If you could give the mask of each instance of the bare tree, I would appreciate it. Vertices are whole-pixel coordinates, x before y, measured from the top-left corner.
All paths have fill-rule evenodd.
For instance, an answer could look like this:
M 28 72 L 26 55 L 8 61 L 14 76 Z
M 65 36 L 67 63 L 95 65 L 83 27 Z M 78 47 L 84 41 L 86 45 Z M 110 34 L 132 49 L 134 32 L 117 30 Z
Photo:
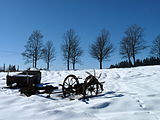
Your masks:
M 145 49 L 146 48 L 144 38 L 143 40 L 144 32 L 143 28 L 135 24 L 134 24 L 130 26 L 126 29 L 126 30 L 125 32 L 126 36 L 129 40 L 131 44 L 132 56 L 134 64 L 135 66 L 136 58 L 136 54 L 140 53 L 140 51 Z
M 75 65 L 76 63 L 80 63 L 81 62 L 80 57 L 82 56 L 83 52 L 84 51 L 80 48 L 79 44 L 80 44 L 78 37 L 77 39 L 74 39 L 72 43 L 71 52 L 71 58 L 70 62 L 71 62 L 73 66 L 73 70 L 75 70 Z
M 107 59 L 111 56 L 110 55 L 113 51 L 113 45 L 110 41 L 110 33 L 104 29 L 103 29 L 100 34 L 97 38 L 95 42 L 92 44 L 91 44 L 89 52 L 92 58 L 94 58 L 98 60 L 100 64 L 100 69 L 102 69 L 102 62 L 105 60 L 109 60 Z
M 75 31 L 73 29 L 69 29 L 69 31 L 68 29 L 64 35 L 64 41 L 61 47 L 62 48 L 63 56 L 63 57 L 67 64 L 67 68 L 69 71 L 70 67 L 69 69 L 70 65 L 71 62 L 73 66 L 73 69 L 75 69 L 75 65 L 77 62 L 78 64 L 80 60 L 80 56 L 81 56 L 83 52 L 79 46 L 79 40 L 78 35 L 76 35 Z
M 64 35 L 64 39 L 63 43 L 61 47 L 63 53 L 63 57 L 66 62 L 68 71 L 70 68 L 69 69 L 70 65 L 71 53 L 72 43 L 73 45 L 72 41 L 73 43 L 73 39 L 77 39 L 77 36 L 75 36 L 75 33 L 73 29 L 70 29 L 69 31 L 68 29 Z
M 158 35 L 154 41 L 153 39 L 153 45 L 151 47 L 151 52 L 150 50 L 151 55 L 155 56 L 159 58 L 160 58 L 160 35 Z
M 42 48 L 43 46 L 42 41 L 43 35 L 39 32 L 41 31 L 35 30 L 34 30 L 32 34 L 30 36 L 28 40 L 26 45 L 24 46 L 25 48 L 25 50 L 22 54 L 22 55 L 26 61 L 26 63 L 31 63 L 32 61 L 33 67 L 35 67 L 36 69 L 37 65 L 37 61 L 42 57 Z
M 50 63 L 54 60 L 55 56 L 55 49 L 53 45 L 53 41 L 49 40 L 49 42 L 48 40 L 44 46 L 44 47 L 42 51 L 43 55 L 43 59 L 46 63 L 47 65 L 47 69 L 48 71 L 50 67 Z
M 129 39 L 126 37 L 124 38 L 120 41 L 120 54 L 122 57 L 123 58 L 128 58 L 128 60 L 130 64 L 131 66 L 132 64 L 131 60 L 132 54 L 131 44 L 130 41 L 131 43 L 130 39 Z

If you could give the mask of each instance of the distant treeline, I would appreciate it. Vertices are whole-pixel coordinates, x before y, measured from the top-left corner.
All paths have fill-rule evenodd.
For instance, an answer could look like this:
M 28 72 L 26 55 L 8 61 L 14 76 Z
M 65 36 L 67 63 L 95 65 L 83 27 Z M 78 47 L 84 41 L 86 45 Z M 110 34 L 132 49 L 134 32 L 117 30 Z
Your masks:
M 136 60 L 135 65 L 132 65 L 132 63 L 130 63 L 127 61 L 122 61 L 117 64 L 109 66 L 111 67 L 109 68 L 127 68 L 131 67 L 135 66 L 133 67 L 140 66 L 155 65 L 160 65 L 160 58 L 156 57 L 149 57 L 151 58 L 146 58 L 142 60 L 138 59 Z
M 19 66 L 16 67 L 16 65 L 10 65 L 6 67 L 5 63 L 2 68 L 1 66 L 0 68 L 0 72 L 14 72 L 19 71 Z

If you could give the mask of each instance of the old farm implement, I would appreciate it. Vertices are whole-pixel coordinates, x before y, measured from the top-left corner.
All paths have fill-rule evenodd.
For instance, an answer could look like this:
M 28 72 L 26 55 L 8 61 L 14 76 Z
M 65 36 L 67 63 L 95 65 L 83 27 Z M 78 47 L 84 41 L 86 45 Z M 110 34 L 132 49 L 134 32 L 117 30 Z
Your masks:
M 7 86 L 9 86 L 11 88 L 20 88 L 20 90 L 19 90 L 21 94 L 25 94 L 27 96 L 31 96 L 31 95 L 47 93 L 49 95 L 46 97 L 50 97 L 50 94 L 55 93 L 57 93 L 53 91 L 59 88 L 57 87 L 55 87 L 46 83 L 41 84 L 41 72 L 37 70 L 29 70 L 25 71 L 22 71 L 24 72 L 14 75 L 7 75 Z M 98 81 L 101 75 L 98 77 L 95 76 L 88 72 L 85 72 L 89 75 L 84 79 L 84 82 L 82 83 L 79 82 L 79 79 L 83 79 L 75 76 L 76 75 L 71 74 L 66 77 L 63 82 L 64 83 L 59 85 L 62 87 L 62 91 L 61 92 L 63 95 L 63 97 L 67 97 L 79 95 L 82 95 L 83 98 L 85 98 L 98 95 L 100 93 L 103 91 L 103 83 Z
M 103 84 L 99 82 L 97 78 L 95 78 L 97 77 L 93 75 L 88 72 L 86 72 L 90 75 L 86 77 L 84 81 L 84 83 L 79 83 L 79 79 L 82 79 L 80 78 L 79 78 L 74 75 L 68 75 L 64 80 L 62 87 L 62 89 L 64 97 L 70 96 L 81 95 L 79 94 L 83 95 L 83 99 L 84 98 L 91 96 L 95 96 L 102 92 L 103 90 Z M 99 75 L 98 79 L 100 77 Z

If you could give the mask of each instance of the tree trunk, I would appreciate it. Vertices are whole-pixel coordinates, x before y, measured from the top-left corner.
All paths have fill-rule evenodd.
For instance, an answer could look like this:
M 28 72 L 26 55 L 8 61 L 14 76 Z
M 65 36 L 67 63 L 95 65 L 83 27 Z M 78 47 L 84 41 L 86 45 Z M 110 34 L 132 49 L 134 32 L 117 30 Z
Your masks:
M 133 46 L 132 50 L 134 51 L 132 51 L 133 53 L 132 52 L 133 56 L 132 54 L 134 65 L 135 67 L 136 65 L 135 54 L 135 50 Z
M 33 67 L 37 68 L 37 58 L 35 58 L 35 66 Z
M 73 70 L 75 70 L 75 63 L 73 63 Z
M 133 55 L 134 66 L 136 66 L 136 64 L 135 55 Z
M 34 69 L 34 61 L 35 63 L 34 59 L 34 55 L 33 58 L 33 60 L 32 63 L 33 61 L 32 66 Z
M 5 65 L 4 63 L 3 70 L 5 73 Z
M 102 69 L 102 60 L 100 60 L 100 69 Z
M 50 66 L 48 61 L 47 64 L 47 70 L 49 70 L 49 66 Z
M 131 68 L 132 64 L 130 56 L 128 56 L 129 64 Z
M 37 61 L 35 61 L 35 66 L 33 67 L 37 68 Z
M 69 71 L 69 58 L 67 61 L 67 68 Z

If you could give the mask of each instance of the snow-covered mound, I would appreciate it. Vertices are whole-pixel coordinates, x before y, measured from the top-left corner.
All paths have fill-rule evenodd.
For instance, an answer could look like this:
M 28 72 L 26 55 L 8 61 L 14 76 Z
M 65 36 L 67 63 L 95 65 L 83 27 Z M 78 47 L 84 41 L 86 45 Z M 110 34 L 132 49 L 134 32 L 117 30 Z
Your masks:
M 84 101 L 79 99 L 71 100 L 67 98 L 62 98 L 60 93 L 52 94 L 50 98 L 45 98 L 46 94 L 40 95 L 34 95 L 30 97 L 26 97 L 20 94 L 16 89 L 12 90 L 3 88 L 5 86 L 6 78 L 7 73 L 0 72 L 0 120 L 62 120 L 122 120 L 160 120 L 160 66 L 149 66 L 147 67 L 143 67 L 120 69 L 110 69 L 96 70 L 97 77 L 101 73 L 102 73 L 100 81 L 105 81 L 104 85 L 104 89 L 103 93 L 97 96 Z M 42 71 L 42 82 L 51 84 L 55 86 L 62 84 L 65 77 L 70 74 L 74 74 L 79 77 L 84 78 L 87 76 L 86 71 L 93 73 L 93 70 L 81 70 L 79 71 Z M 59 91 L 61 91 L 61 87 L 59 85 Z M 83 82 L 83 78 L 79 81 Z

